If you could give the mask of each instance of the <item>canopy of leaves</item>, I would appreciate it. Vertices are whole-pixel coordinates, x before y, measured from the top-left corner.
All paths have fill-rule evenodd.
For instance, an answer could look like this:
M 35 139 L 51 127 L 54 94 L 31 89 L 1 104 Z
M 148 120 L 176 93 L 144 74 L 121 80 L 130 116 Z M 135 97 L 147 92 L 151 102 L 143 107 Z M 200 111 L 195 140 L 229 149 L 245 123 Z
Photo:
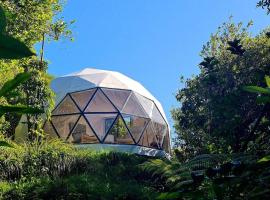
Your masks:
M 42 41 L 43 33 L 49 33 L 50 25 L 53 24 L 53 17 L 57 15 L 62 9 L 63 2 L 56 0 L 19 0 L 15 1 L 11 0 L 6 0 L 1 2 L 2 6 L 6 11 L 7 20 L 6 21 L 7 26 L 6 30 L 8 34 L 20 39 L 28 45 L 32 46 L 37 42 Z
M 201 55 L 203 60 L 199 66 L 201 71 L 198 75 L 186 80 L 186 87 L 178 91 L 176 97 L 181 106 L 172 110 L 172 114 L 175 121 L 174 127 L 178 136 L 175 144 L 181 147 L 181 151 L 188 156 L 195 155 L 199 153 L 220 152 L 236 152 L 240 150 L 243 141 L 250 133 L 256 120 L 260 115 L 262 109 L 262 105 L 256 105 L 256 99 L 257 95 L 244 91 L 243 87 L 247 85 L 255 85 L 261 87 L 265 87 L 264 76 L 269 73 L 270 53 L 270 38 L 265 34 L 266 30 L 254 38 L 248 33 L 248 29 L 252 24 L 252 22 L 245 27 L 240 23 L 235 25 L 231 21 L 222 25 L 215 34 L 212 35 L 209 42 L 202 48 Z M 269 127 L 269 123 L 266 117 L 270 114 L 267 112 L 256 132 L 256 134 L 267 131 Z M 262 143 L 259 145 L 261 149 L 266 145 L 268 140 L 265 139 L 265 134 L 261 134 L 259 139 Z

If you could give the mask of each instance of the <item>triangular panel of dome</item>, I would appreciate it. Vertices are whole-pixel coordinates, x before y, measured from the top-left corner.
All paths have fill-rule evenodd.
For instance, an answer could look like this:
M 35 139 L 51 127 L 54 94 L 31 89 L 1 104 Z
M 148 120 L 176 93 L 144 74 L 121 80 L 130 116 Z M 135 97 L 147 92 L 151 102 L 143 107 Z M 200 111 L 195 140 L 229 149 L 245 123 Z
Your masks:
M 54 110 L 52 113 L 52 115 L 58 115 L 65 114 L 78 113 L 80 112 L 78 108 L 76 106 L 73 101 L 70 97 L 71 96 L 67 95 Z
M 75 102 L 79 107 L 81 110 L 85 110 L 84 109 L 89 101 L 93 95 L 96 89 L 90 89 L 92 90 L 88 90 L 79 92 L 72 93 L 71 95 Z
M 139 142 L 139 146 L 140 145 L 147 147 L 158 149 L 160 148 L 159 144 L 158 144 L 155 132 L 153 129 L 153 126 L 151 122 L 149 123 L 148 123 L 147 127 L 144 132 Z
M 98 89 L 94 96 L 85 110 L 85 112 L 117 112 L 117 110 L 115 108 L 108 99 L 103 93 L 100 89 Z
M 83 79 L 88 81 L 92 83 L 97 86 L 99 86 L 102 82 L 108 75 L 107 73 L 101 72 L 96 72 L 98 73 L 86 74 L 81 75 L 81 76 Z
M 125 104 L 125 105 L 121 112 L 123 113 L 132 115 L 142 117 L 148 117 L 148 116 L 144 110 L 136 96 L 135 96 L 133 92 L 129 97 L 126 103 Z
M 139 117 L 134 116 L 130 115 L 122 114 L 123 118 L 130 132 L 135 140 L 136 144 L 138 142 L 141 136 L 143 131 L 148 123 L 150 119 Z
M 159 123 L 157 123 L 153 121 L 154 122 L 150 122 L 153 124 L 153 128 L 156 134 L 157 141 L 160 147 L 162 147 L 163 140 L 167 131 L 168 130 L 167 125 Z
M 117 119 L 107 135 L 104 141 L 104 143 L 115 144 L 134 144 L 134 142 L 130 134 L 129 133 L 127 128 L 125 124 L 120 115 L 119 115 Z
M 105 114 L 100 113 L 102 114 L 85 114 L 86 119 L 87 119 L 94 131 L 101 141 L 103 140 L 106 134 L 109 130 L 115 120 L 117 116 L 117 113 L 109 114 Z
M 78 114 L 74 115 L 58 116 L 52 116 L 52 122 L 54 126 L 55 127 L 58 134 L 62 139 L 66 140 L 68 136 L 72 130 L 76 123 L 80 115 Z
M 140 103 L 144 109 L 148 117 L 150 118 L 150 117 L 152 113 L 154 103 L 150 100 L 144 97 L 137 93 L 135 93 L 136 96 Z
M 95 135 L 93 131 L 88 124 L 85 119 L 84 116 L 81 116 L 68 139 L 68 141 L 75 143 L 82 143 L 86 144 L 93 143 L 99 143 L 99 141 Z
M 49 138 L 58 138 L 58 136 L 53 127 L 50 121 L 47 120 L 44 125 L 43 129 L 45 133 L 48 137 Z
M 112 102 L 118 109 L 119 110 L 121 111 L 125 103 L 131 92 L 132 91 L 126 90 L 114 89 L 102 88 L 102 90 Z
M 169 135 L 169 131 L 167 130 L 165 137 L 164 136 L 162 147 L 166 152 L 170 152 L 170 142 Z
M 154 105 L 152 113 L 151 120 L 157 123 L 163 124 L 166 125 L 166 121 L 164 119 L 156 106 L 157 105 Z

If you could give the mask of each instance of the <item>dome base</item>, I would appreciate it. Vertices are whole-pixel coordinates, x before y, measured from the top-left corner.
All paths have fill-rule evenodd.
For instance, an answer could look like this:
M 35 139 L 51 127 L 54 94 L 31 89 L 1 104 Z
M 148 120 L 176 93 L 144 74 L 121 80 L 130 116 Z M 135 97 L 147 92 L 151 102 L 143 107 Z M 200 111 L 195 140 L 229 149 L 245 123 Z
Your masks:
M 159 157 L 166 158 L 170 159 L 170 155 L 163 150 L 154 149 L 146 147 L 134 145 L 114 144 L 78 144 L 74 146 L 78 148 L 87 148 L 92 149 L 96 151 L 113 151 L 129 153 L 141 155 L 146 156 L 155 157 Z

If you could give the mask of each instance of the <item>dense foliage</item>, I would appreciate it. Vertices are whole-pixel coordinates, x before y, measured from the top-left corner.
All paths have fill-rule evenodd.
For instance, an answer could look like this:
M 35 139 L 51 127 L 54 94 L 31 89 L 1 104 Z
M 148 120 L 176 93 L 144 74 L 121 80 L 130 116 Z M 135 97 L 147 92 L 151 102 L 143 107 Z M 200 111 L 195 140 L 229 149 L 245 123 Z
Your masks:
M 62 36 L 71 37 L 71 32 L 67 28 L 68 24 L 61 18 L 57 18 L 58 14 L 62 11 L 63 2 L 59 0 L 20 0 L 16 1 L 10 0 L 1 0 L 1 6 L 5 9 L 6 23 L 5 32 L 7 37 L 11 36 L 19 40 L 29 47 L 33 49 L 35 45 L 40 47 L 40 57 L 35 57 L 12 60 L 0 60 L 0 86 L 3 86 L 4 83 L 11 79 L 18 73 L 23 72 L 30 73 L 31 75 L 30 79 L 24 83 L 21 87 L 17 88 L 17 94 L 15 97 L 1 98 L 0 101 L 4 104 L 22 104 L 43 109 L 46 107 L 47 115 L 50 115 L 50 110 L 53 106 L 52 93 L 49 87 L 49 83 L 51 78 L 47 73 L 48 63 L 44 60 L 45 44 L 45 40 L 59 40 Z M 21 114 L 8 113 L 0 119 L 0 131 L 8 137 L 14 137 L 15 129 L 21 117 Z M 27 122 L 29 133 L 28 139 L 32 140 L 37 136 L 35 135 L 41 132 L 41 123 L 42 119 L 41 115 L 35 114 L 37 115 L 27 115 Z
M 14 143 L 14 148 L 2 148 L 0 160 L 0 195 L 1 199 L 153 199 L 157 197 L 159 190 L 151 181 L 147 175 L 141 172 L 139 165 L 149 159 L 140 156 L 113 152 L 96 152 L 85 149 L 77 149 L 60 141 L 55 141 L 18 145 Z
M 153 174 L 152 179 L 156 181 L 164 184 L 166 188 L 164 192 L 159 195 L 158 199 L 229 199 L 268 199 L 270 196 L 270 179 L 269 175 L 270 165 L 270 161 L 269 156 L 259 159 L 254 156 L 243 154 L 226 155 L 222 154 L 212 154 L 210 155 L 200 155 L 189 161 L 184 163 L 180 163 L 176 161 L 151 160 L 146 162 L 141 165 L 144 170 Z
M 1 148 L 0 167 L 0 198 L 3 199 L 210 199 L 257 199 L 270 197 L 270 193 L 268 189 L 270 187 L 269 168 L 270 157 L 261 158 L 256 156 L 245 154 L 241 154 L 227 155 L 223 154 L 201 155 L 194 158 L 186 162 L 180 162 L 174 159 L 170 161 L 166 159 L 148 158 L 132 154 L 112 152 L 97 152 L 87 149 L 76 149 L 74 146 L 66 144 L 56 139 L 55 141 L 18 145 L 9 141 L 15 148 Z
M 35 55 L 26 45 L 17 39 L 14 38 L 7 35 L 5 30 L 7 25 L 6 20 L 7 22 L 3 9 L 0 5 L 0 17 L 1 15 L 0 24 L 0 59 L 20 59 L 29 57 Z M 16 75 L 13 79 L 6 82 L 0 90 L 0 98 L 4 98 L 7 99 L 11 97 L 16 98 L 17 94 L 14 90 L 20 85 L 25 82 L 29 81 L 31 77 L 31 73 L 23 72 L 25 73 L 20 73 Z M 0 118 L 5 114 L 15 113 L 18 114 L 38 114 L 43 113 L 43 110 L 37 108 L 31 107 L 28 105 L 9 105 L 11 104 L 1 105 L 0 103 Z
M 254 37 L 249 32 L 252 21 L 244 28 L 242 23 L 236 24 L 231 21 L 222 25 L 215 34 L 211 34 L 210 41 L 203 48 L 201 52 L 202 61 L 199 65 L 201 73 L 186 80 L 185 87 L 178 91 L 176 97 L 181 106 L 172 110 L 172 114 L 175 122 L 174 126 L 177 134 L 174 154 L 178 161 L 169 162 L 159 161 L 151 161 L 143 164 L 144 168 L 169 185 L 169 191 L 160 196 L 161 199 L 268 199 L 270 195 L 269 189 L 270 185 L 269 173 L 270 167 L 269 152 L 270 137 L 269 133 L 270 123 L 269 95 L 270 80 L 269 76 L 270 50 L 270 37 L 269 28 Z M 269 14 L 269 1 L 259 1 L 257 6 L 267 9 Z
M 247 85 L 255 85 L 265 87 L 264 76 L 269 73 L 270 53 L 270 39 L 266 30 L 254 37 L 249 34 L 248 29 L 253 23 L 249 23 L 245 28 L 241 23 L 235 24 L 231 21 L 222 25 L 215 34 L 211 35 L 210 41 L 204 46 L 201 55 L 203 60 L 199 65 L 201 71 L 198 75 L 186 80 L 186 87 L 179 90 L 176 96 L 177 100 L 181 103 L 181 107 L 173 110 L 172 114 L 175 121 L 175 130 L 179 137 L 177 144 L 186 156 L 192 156 L 203 153 L 227 153 L 245 151 L 253 149 L 264 151 L 268 151 L 269 136 L 266 133 L 269 128 L 269 109 L 265 112 L 263 118 L 254 131 L 254 126 L 264 107 L 263 105 L 255 103 L 257 95 L 244 91 L 243 87 Z M 249 141 L 249 146 L 243 149 L 243 143 L 246 143 L 249 135 L 254 133 L 257 137 Z M 254 143 L 255 139 L 258 142 Z

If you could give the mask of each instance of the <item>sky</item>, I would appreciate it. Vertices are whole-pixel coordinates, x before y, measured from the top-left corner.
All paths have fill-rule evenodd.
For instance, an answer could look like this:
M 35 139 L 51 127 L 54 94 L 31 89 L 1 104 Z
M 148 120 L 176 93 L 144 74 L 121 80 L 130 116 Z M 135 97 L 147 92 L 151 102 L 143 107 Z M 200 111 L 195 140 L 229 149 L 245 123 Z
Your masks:
M 257 0 L 196 0 L 192 1 L 176 0 L 67 0 L 62 16 L 68 21 L 75 19 L 75 24 L 71 26 L 74 38 L 74 43 L 64 39 L 63 41 L 46 43 L 45 48 L 45 58 L 50 61 L 49 68 L 49 73 L 57 77 L 89 67 L 108 70 L 118 71 L 143 84 L 162 104 L 170 124 L 172 127 L 173 123 L 170 114 L 170 110 L 175 107 L 179 107 L 179 103 L 175 99 L 175 95 L 178 89 L 184 87 L 180 82 L 181 74 L 186 78 L 199 73 L 198 64 L 202 60 L 199 55 L 203 45 L 209 40 L 211 33 L 216 32 L 218 26 L 227 21 L 233 15 L 233 21 L 247 23 L 253 19 L 254 25 L 251 29 L 253 35 L 257 34 L 264 28 L 269 25 L 270 15 L 268 17 L 265 11 L 256 7 Z

